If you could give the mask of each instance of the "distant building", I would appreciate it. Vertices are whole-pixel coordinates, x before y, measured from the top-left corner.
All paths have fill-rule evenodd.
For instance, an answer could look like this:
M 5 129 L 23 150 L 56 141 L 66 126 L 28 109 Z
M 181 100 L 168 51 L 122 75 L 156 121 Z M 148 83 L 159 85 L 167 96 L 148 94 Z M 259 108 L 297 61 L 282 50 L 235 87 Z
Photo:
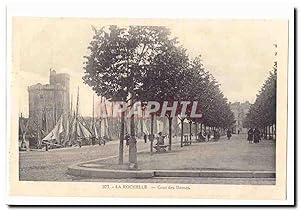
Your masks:
M 233 131 L 234 133 L 238 133 L 238 129 L 240 132 L 241 133 L 246 133 L 247 131 L 247 129 L 245 128 L 243 128 L 243 122 L 249 110 L 251 103 L 250 105 L 249 101 L 247 101 L 243 103 L 238 102 L 232 103 L 230 103 L 230 107 L 232 111 L 234 114 L 235 120 L 236 122 L 234 126 Z
M 46 133 L 50 131 L 55 125 L 58 120 L 63 113 L 64 112 L 69 112 L 70 105 L 69 88 L 69 84 L 70 76 L 65 73 L 61 73 L 57 74 L 55 70 L 50 70 L 50 75 L 49 84 L 43 85 L 39 83 L 28 87 L 29 99 L 29 116 L 31 127 L 35 128 Z

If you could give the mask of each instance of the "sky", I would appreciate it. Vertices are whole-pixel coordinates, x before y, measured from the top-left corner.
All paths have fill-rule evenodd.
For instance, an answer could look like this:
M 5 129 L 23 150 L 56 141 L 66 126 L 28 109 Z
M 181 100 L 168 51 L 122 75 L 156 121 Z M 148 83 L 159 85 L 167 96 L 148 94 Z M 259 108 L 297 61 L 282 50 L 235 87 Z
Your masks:
M 287 22 L 282 20 L 202 20 L 187 20 L 181 19 L 175 20 L 143 19 L 115 19 L 69 18 L 43 18 L 15 17 L 13 23 L 13 58 L 13 74 L 16 78 L 18 89 L 18 102 L 19 112 L 28 117 L 28 86 L 38 83 L 49 84 L 49 68 L 55 69 L 57 73 L 70 73 L 70 92 L 76 100 L 77 86 L 80 90 L 80 101 L 79 112 L 84 116 L 90 116 L 92 112 L 92 104 L 93 92 L 90 87 L 84 84 L 82 78 L 84 74 L 83 66 L 84 58 L 89 53 L 87 47 L 93 35 L 92 25 L 98 28 L 112 24 L 121 26 L 134 25 L 163 25 L 170 29 L 173 37 L 178 37 L 179 42 L 186 48 L 190 58 L 201 55 L 205 67 L 217 80 L 221 85 L 221 90 L 230 102 L 240 102 L 249 101 L 253 103 L 260 88 L 267 77 L 275 59 L 274 53 L 276 49 L 273 44 L 278 44 L 279 56 L 286 49 L 279 50 L 287 40 Z

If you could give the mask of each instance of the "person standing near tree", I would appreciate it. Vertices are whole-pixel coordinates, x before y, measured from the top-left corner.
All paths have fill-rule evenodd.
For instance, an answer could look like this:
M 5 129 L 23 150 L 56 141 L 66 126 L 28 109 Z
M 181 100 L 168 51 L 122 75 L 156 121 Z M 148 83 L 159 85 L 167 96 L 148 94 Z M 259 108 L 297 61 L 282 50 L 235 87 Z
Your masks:
M 259 143 L 260 139 L 260 131 L 256 128 L 255 128 L 253 133 L 254 139 L 254 143 Z
M 230 129 L 227 129 L 227 137 L 229 141 L 231 137 L 232 136 L 231 131 Z
M 147 136 L 145 132 L 144 135 L 144 143 L 147 143 Z
M 253 130 L 251 127 L 248 132 L 248 135 L 247 139 L 249 143 L 252 143 L 253 139 Z
M 129 145 L 130 137 L 131 136 L 127 133 L 124 138 L 125 140 L 126 145 L 128 148 Z

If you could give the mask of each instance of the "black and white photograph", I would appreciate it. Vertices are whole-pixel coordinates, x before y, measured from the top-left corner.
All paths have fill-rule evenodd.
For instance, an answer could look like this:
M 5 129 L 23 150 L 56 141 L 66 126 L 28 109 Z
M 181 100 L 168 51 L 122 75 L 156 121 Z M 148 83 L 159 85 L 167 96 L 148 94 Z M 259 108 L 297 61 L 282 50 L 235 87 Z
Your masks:
M 165 197 L 168 192 L 194 194 L 192 198 L 204 197 L 205 193 L 197 195 L 197 191 L 205 192 L 210 196 L 219 194 L 208 190 L 214 184 L 221 197 L 226 194 L 225 190 L 238 188 L 240 193 L 233 193 L 232 198 L 256 199 L 264 194 L 263 188 L 274 193 L 274 199 L 284 195 L 284 188 L 275 189 L 285 185 L 286 140 L 286 104 L 289 22 L 284 19 L 230 19 L 212 18 L 176 19 L 76 17 L 31 17 L 13 16 L 11 20 L 12 54 L 10 97 L 11 134 L 9 142 L 9 167 L 12 190 L 36 194 L 45 187 L 45 193 L 55 196 L 69 193 L 73 196 L 97 195 L 97 187 L 100 195 L 119 193 L 140 197 L 157 193 Z M 241 194 L 244 187 L 250 194 Z M 265 199 L 273 199 L 271 195 L 264 195 Z
M 287 26 L 286 22 L 268 21 L 202 21 L 168 26 L 116 25 L 96 25 L 96 20 L 79 22 L 71 19 L 15 18 L 15 24 L 22 23 L 19 27 L 20 47 L 20 64 L 19 139 L 19 180 L 24 181 L 85 181 L 193 183 L 250 184 L 276 184 L 276 85 L 278 64 L 276 60 L 281 47 L 277 38 L 270 39 L 270 35 L 279 28 L 283 30 Z M 221 33 L 225 40 L 218 40 Z M 193 40 L 187 39 L 191 33 Z M 249 33 L 242 33 L 247 29 Z

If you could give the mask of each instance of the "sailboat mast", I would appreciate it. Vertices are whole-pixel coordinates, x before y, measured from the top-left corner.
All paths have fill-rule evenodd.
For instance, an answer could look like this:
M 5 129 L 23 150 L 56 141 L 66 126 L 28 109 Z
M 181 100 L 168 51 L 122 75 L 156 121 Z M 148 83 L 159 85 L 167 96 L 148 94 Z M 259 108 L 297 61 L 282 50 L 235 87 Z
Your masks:
M 75 140 L 77 140 L 77 131 L 78 117 L 78 113 L 79 99 L 79 88 L 78 86 L 77 97 L 76 110 L 75 117 L 74 122 L 75 120 Z
M 49 131 L 49 129 L 47 117 L 47 111 L 45 97 L 44 99 L 44 112 L 45 118 L 44 116 L 45 120 L 44 119 L 45 123 L 45 127 L 47 128 L 45 128 L 47 135 Z
M 71 96 L 71 103 L 70 110 L 70 114 L 72 114 L 73 104 L 73 93 Z
M 76 111 L 75 116 L 77 120 L 78 117 L 78 113 L 79 99 L 79 88 L 78 86 L 77 99 L 76 107 Z

